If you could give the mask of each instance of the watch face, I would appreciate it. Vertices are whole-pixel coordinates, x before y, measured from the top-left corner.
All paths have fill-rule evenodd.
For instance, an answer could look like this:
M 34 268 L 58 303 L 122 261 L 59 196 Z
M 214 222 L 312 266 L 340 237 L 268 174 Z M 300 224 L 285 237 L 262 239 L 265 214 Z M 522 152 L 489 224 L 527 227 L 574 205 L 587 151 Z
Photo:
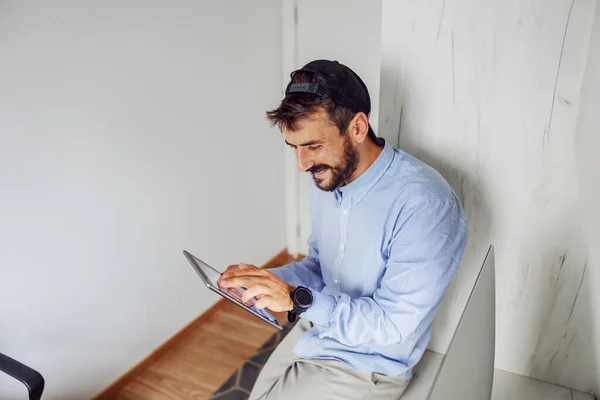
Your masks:
M 311 305 L 312 301 L 312 296 L 309 290 L 307 289 L 301 288 L 295 292 L 295 296 L 294 296 L 296 301 L 299 305 L 304 307 L 308 307 Z

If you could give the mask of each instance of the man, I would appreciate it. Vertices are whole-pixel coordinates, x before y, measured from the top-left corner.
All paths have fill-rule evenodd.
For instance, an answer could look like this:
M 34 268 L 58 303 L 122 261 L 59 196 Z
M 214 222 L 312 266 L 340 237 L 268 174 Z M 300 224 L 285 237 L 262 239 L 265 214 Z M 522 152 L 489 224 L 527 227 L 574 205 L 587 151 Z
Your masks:
M 254 387 L 250 399 L 398 399 L 407 387 L 414 365 L 419 361 L 429 342 L 432 322 L 446 287 L 458 266 L 467 240 L 467 227 L 459 201 L 451 188 L 437 172 L 415 158 L 376 137 L 369 124 L 370 100 L 367 87 L 353 71 L 336 61 L 317 60 L 292 73 L 285 97 L 278 108 L 266 114 L 271 122 L 279 126 L 287 142 L 296 152 L 298 170 L 312 173 L 314 183 L 310 195 L 313 223 L 308 255 L 301 261 L 268 271 L 246 264 L 230 266 L 221 277 L 220 284 L 225 287 L 245 287 L 244 300 L 255 298 L 259 308 L 288 312 L 290 321 L 299 321 L 270 357 Z

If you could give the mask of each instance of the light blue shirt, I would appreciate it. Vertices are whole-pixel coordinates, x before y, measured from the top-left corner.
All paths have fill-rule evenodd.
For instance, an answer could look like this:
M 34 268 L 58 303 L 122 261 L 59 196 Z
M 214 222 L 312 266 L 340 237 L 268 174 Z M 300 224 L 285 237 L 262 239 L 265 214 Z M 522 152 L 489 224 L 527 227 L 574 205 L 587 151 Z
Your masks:
M 332 192 L 321 191 L 312 183 L 310 197 L 313 224 L 309 244 L 309 254 L 302 260 L 271 271 L 292 286 L 306 286 L 312 290 L 314 304 L 301 316 L 315 324 L 298 342 L 293 351 L 302 358 L 338 360 L 360 371 L 375 372 L 399 378 L 411 378 L 413 366 L 419 361 L 430 340 L 432 323 L 446 287 L 458 267 L 467 241 L 468 231 L 461 204 L 451 187 L 436 171 L 414 157 L 385 143 L 382 152 L 369 169 L 349 184 Z

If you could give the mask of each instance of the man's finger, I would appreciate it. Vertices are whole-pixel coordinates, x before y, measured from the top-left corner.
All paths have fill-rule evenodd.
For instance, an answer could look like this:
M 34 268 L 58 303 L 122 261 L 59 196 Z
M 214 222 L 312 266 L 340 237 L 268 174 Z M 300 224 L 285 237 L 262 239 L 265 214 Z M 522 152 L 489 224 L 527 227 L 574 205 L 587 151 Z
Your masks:
M 221 274 L 221 278 L 226 278 L 232 276 L 232 274 L 238 271 L 241 271 L 256 268 L 255 266 L 249 264 L 241 263 L 240 264 L 236 264 L 228 266 L 228 268 Z
M 258 309 L 263 309 L 269 307 L 273 299 L 271 296 L 265 295 L 258 300 L 255 305 Z
M 225 273 L 230 272 L 247 269 L 251 269 L 252 267 L 251 265 L 243 263 L 241 263 L 237 264 L 229 265 L 225 271 Z
M 246 302 L 252 298 L 259 296 L 269 295 L 273 292 L 272 291 L 269 287 L 266 286 L 261 284 L 257 284 L 250 287 L 247 290 L 246 289 L 242 295 L 242 299 L 245 303 Z
M 266 277 L 275 276 L 269 272 L 265 270 L 256 268 L 249 268 L 247 269 L 240 269 L 233 271 L 229 274 L 228 273 L 228 277 L 238 277 L 255 276 Z
M 269 286 L 271 281 L 260 276 L 246 276 L 242 277 L 235 277 L 223 279 L 220 280 L 220 285 L 224 287 L 250 288 L 250 287 L 261 284 Z
M 239 264 L 234 264 L 236 265 L 229 265 L 226 269 L 221 275 L 223 276 L 224 275 L 229 274 L 239 269 Z

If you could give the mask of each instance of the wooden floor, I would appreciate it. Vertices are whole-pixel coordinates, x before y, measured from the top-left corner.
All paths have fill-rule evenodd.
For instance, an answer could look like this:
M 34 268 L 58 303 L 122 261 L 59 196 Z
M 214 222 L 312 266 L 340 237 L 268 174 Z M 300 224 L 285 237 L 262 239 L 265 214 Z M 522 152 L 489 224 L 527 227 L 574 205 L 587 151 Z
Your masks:
M 135 376 L 129 378 L 129 382 L 115 394 L 111 394 L 110 399 L 206 399 L 250 357 L 277 330 L 246 311 L 226 300 L 222 300 L 202 323 L 185 332 L 183 337 Z M 272 267 L 282 265 L 293 260 L 289 255 L 287 259 L 278 258 L 276 265 L 268 265 Z M 273 313 L 281 323 L 286 319 L 286 313 Z

